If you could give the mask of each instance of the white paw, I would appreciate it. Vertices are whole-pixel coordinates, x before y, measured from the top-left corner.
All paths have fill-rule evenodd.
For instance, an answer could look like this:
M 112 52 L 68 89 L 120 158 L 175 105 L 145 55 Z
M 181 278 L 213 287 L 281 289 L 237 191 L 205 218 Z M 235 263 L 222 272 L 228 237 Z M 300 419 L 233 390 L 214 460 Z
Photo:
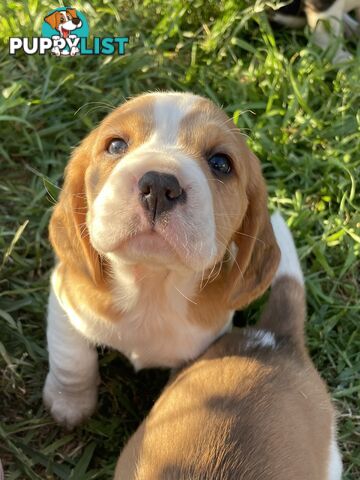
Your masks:
M 91 416 L 96 407 L 97 401 L 97 386 L 98 382 L 96 382 L 88 388 L 78 391 L 69 391 L 68 387 L 61 385 L 49 371 L 46 379 L 43 391 L 43 400 L 45 405 L 49 410 L 56 422 L 70 429 L 78 425 Z

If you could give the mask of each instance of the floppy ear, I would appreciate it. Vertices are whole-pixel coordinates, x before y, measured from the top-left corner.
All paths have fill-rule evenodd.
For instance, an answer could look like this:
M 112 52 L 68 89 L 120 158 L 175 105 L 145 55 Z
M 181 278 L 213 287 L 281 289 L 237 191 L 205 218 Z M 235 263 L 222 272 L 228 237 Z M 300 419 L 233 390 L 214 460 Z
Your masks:
M 43 19 L 45 20 L 44 21 L 48 23 L 52 28 L 56 30 L 57 22 L 58 24 L 57 20 L 58 16 L 57 17 L 58 12 L 54 12 Z
M 85 172 L 89 162 L 90 149 L 96 134 L 96 130 L 93 130 L 80 146 L 76 148 L 65 171 L 65 178 L 63 187 L 59 199 L 51 218 L 49 227 L 50 241 L 59 259 L 65 265 L 80 271 L 84 274 L 91 277 L 94 283 L 98 284 L 102 279 L 101 265 L 99 255 L 90 243 L 89 234 L 86 223 L 86 216 L 88 207 L 87 202 L 85 186 Z
M 253 163 L 257 170 L 251 174 L 252 181 L 247 193 L 248 201 L 248 207 L 240 228 L 235 233 L 233 239 L 238 249 L 235 262 L 229 274 L 228 283 L 230 290 L 228 297 L 228 302 L 231 309 L 241 309 L 263 294 L 270 284 L 280 259 L 280 251 L 274 235 L 267 207 L 267 196 L 265 183 L 261 173 L 258 159 L 252 155 Z
M 69 12 L 72 18 L 76 18 L 77 17 L 76 10 L 71 8 L 67 8 L 66 11 L 68 14 Z

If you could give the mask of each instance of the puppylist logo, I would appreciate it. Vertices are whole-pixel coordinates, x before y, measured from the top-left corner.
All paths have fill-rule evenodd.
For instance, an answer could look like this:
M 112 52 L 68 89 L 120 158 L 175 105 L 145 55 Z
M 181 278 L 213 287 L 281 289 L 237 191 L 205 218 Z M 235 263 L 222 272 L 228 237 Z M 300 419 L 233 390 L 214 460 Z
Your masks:
M 92 43 L 89 40 L 89 29 L 87 21 L 83 13 L 71 7 L 60 7 L 50 12 L 44 19 L 42 27 L 41 37 L 11 37 L 9 40 L 9 51 L 10 55 L 14 55 L 21 50 L 28 55 L 38 54 L 43 55 L 49 52 L 54 55 L 59 56 L 92 55 L 125 55 L 125 46 L 128 42 L 128 37 L 94 37 Z

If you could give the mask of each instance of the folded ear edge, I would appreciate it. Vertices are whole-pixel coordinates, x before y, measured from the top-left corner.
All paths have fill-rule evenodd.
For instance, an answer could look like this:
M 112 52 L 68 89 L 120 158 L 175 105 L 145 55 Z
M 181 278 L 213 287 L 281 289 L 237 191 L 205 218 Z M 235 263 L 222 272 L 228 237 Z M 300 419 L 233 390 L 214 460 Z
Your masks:
M 247 209 L 239 228 L 234 234 L 233 240 L 237 246 L 238 250 L 233 266 L 228 278 L 228 286 L 230 290 L 227 301 L 231 309 L 241 309 L 263 294 L 270 284 L 278 266 L 280 258 L 280 251 L 273 230 L 267 204 L 268 197 L 265 181 L 262 175 L 260 163 L 256 156 L 251 155 L 251 171 L 250 180 L 247 190 Z
M 82 145 L 76 148 L 65 171 L 65 179 L 63 188 L 58 202 L 51 217 L 49 227 L 49 237 L 52 245 L 59 260 L 71 267 L 83 272 L 92 279 L 93 283 L 100 283 L 102 280 L 102 273 L 100 257 L 91 244 L 89 238 L 89 234 L 86 225 L 87 202 L 85 188 L 85 173 L 87 162 L 86 158 L 89 153 L 86 147 L 89 142 L 86 138 Z
M 245 272 L 240 273 L 228 297 L 229 308 L 233 310 L 240 309 L 245 307 L 258 298 L 265 292 L 270 285 L 279 264 L 281 254 L 269 219 L 265 228 L 264 233 L 255 243 L 262 242 L 260 246 L 254 245 L 252 254 Z

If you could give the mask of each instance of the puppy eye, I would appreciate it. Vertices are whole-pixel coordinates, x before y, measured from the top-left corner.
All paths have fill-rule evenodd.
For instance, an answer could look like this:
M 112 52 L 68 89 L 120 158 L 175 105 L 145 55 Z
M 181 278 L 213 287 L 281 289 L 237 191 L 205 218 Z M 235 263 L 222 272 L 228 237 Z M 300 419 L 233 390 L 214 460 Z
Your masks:
M 214 155 L 208 159 L 208 162 L 212 170 L 216 172 L 216 173 L 229 174 L 232 170 L 231 162 L 228 156 L 224 154 L 219 153 Z
M 128 146 L 124 139 L 118 138 L 111 140 L 107 148 L 108 153 L 112 155 L 117 155 L 124 152 L 127 148 Z

